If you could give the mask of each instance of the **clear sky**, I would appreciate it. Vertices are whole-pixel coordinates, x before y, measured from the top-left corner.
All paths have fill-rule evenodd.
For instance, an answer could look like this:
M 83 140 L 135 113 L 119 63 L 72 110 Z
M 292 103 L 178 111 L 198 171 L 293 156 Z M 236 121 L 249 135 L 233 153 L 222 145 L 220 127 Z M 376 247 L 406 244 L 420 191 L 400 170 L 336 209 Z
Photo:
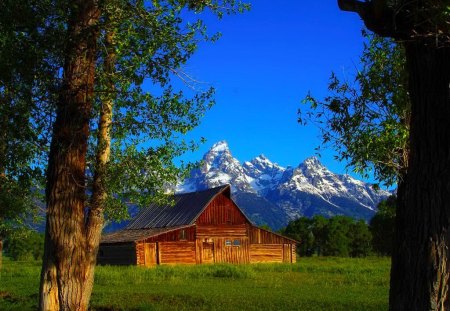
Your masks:
M 313 125 L 302 126 L 297 123 L 297 111 L 308 91 L 320 98 L 327 94 L 327 82 L 332 71 L 342 77 L 353 79 L 363 45 L 361 31 L 363 24 L 357 15 L 340 11 L 337 6 L 337 0 L 319 0 L 313 1 L 291 0 L 252 0 L 252 11 L 233 16 L 226 16 L 221 20 L 210 17 L 205 20 L 211 32 L 220 31 L 223 37 L 215 44 L 202 44 L 193 58 L 189 61 L 184 70 L 197 79 L 208 83 L 216 88 L 216 104 L 203 119 L 202 124 L 191 133 L 188 138 L 206 137 L 207 141 L 198 152 L 185 156 L 186 160 L 199 160 L 206 151 L 217 141 L 226 139 L 234 156 L 242 162 L 249 160 L 260 154 L 264 154 L 272 161 L 284 166 L 296 166 L 306 158 L 315 154 L 314 148 L 319 145 L 318 131 Z M 323 151 L 321 160 L 332 172 L 345 173 L 344 164 L 333 159 L 333 151 Z

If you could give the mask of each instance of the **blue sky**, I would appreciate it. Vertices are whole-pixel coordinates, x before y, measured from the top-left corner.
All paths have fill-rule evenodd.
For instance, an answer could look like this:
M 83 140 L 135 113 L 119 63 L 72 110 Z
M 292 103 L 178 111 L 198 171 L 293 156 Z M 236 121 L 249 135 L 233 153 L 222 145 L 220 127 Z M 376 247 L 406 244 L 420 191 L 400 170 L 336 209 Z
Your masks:
M 301 126 L 297 123 L 297 111 L 308 91 L 320 98 L 327 94 L 327 83 L 332 70 L 341 77 L 352 79 L 364 44 L 361 32 L 363 25 L 358 15 L 339 11 L 336 0 L 305 1 L 283 0 L 275 1 L 263 0 L 253 0 L 251 11 L 236 16 L 225 16 L 221 21 L 213 17 L 207 17 L 206 22 L 211 32 L 218 31 L 222 32 L 222 38 L 214 44 L 202 44 L 197 52 L 183 69 L 198 80 L 203 81 L 216 88 L 216 104 L 204 117 L 201 125 L 188 135 L 187 139 L 205 137 L 208 141 L 195 153 L 184 156 L 184 160 L 198 160 L 217 141 L 226 139 L 234 156 L 241 161 L 247 161 L 262 153 L 274 162 L 284 166 L 295 166 L 314 153 L 320 142 L 317 129 L 313 125 Z M 333 151 L 323 150 L 321 161 L 335 173 L 345 173 L 345 165 L 333 159 Z

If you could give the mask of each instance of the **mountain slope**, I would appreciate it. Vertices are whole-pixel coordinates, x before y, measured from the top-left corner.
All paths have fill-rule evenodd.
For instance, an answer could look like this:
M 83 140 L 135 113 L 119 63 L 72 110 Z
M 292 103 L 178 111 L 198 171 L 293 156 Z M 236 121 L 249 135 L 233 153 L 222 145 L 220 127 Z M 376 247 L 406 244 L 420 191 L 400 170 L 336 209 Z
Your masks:
M 261 155 L 243 164 L 233 157 L 226 141 L 222 141 L 215 144 L 204 156 L 201 168 L 193 171 L 190 177 L 176 187 L 178 192 L 186 192 L 201 190 L 226 184 L 231 184 L 233 196 L 237 203 L 256 224 L 269 224 L 273 229 L 277 229 L 287 224 L 291 220 L 303 216 L 323 215 L 329 217 L 335 215 L 345 215 L 357 218 L 369 219 L 374 215 L 377 204 L 391 194 L 387 191 L 381 190 L 377 192 L 367 183 L 355 179 L 348 175 L 340 175 L 332 173 L 315 157 L 308 158 L 296 168 L 285 168 L 273 163 L 265 156 Z

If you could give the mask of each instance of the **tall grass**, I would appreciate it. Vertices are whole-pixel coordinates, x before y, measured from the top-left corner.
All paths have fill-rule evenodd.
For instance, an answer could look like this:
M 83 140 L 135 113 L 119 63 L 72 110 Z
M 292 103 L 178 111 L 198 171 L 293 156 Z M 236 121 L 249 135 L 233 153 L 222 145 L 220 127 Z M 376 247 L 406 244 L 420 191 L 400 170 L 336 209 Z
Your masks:
M 91 301 L 91 310 L 320 310 L 387 310 L 387 303 L 389 279 L 389 260 L 385 258 L 350 259 L 346 258 L 300 258 L 298 264 L 210 265 L 178 266 L 158 266 L 150 269 L 139 267 L 98 266 L 96 270 L 94 290 Z M 40 262 L 16 262 L 5 260 L 0 276 L 0 310 L 34 310 L 37 304 Z

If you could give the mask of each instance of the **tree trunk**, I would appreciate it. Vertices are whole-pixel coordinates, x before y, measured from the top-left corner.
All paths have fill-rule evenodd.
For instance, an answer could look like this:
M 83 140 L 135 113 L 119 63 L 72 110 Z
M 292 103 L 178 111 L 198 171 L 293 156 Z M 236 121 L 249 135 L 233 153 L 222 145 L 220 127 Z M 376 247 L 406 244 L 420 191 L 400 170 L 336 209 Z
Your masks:
M 2 269 L 2 265 L 3 253 L 3 240 L 0 236 L 0 270 Z
M 448 298 L 449 260 L 450 175 L 450 48 L 419 42 L 411 42 L 406 45 L 406 54 L 410 78 L 409 87 L 412 105 L 410 136 L 410 155 L 407 176 L 399 188 L 395 244 L 392 260 L 390 296 L 390 310 L 447 310 L 449 306 Z
M 87 242 L 91 251 L 89 254 L 89 264 L 87 271 L 87 277 L 85 287 L 86 293 L 85 298 L 87 299 L 86 304 L 87 306 L 93 287 L 95 266 L 104 220 L 103 213 L 107 198 L 106 183 L 107 168 L 110 157 L 112 115 L 113 109 L 114 85 L 113 81 L 114 69 L 116 59 L 114 49 L 114 34 L 108 31 L 105 42 L 107 52 L 104 63 L 106 78 L 106 90 L 109 90 L 102 99 L 102 103 L 98 128 L 97 145 L 91 205 L 88 216 L 87 223 Z
M 60 94 L 49 157 L 46 192 L 47 206 L 47 215 L 44 257 L 41 275 L 39 310 L 87 310 L 90 292 L 89 269 L 92 251 L 86 238 L 87 234 L 85 218 L 85 202 L 86 198 L 85 177 L 87 143 L 89 134 L 89 123 L 91 115 L 94 85 L 96 44 L 98 33 L 96 26 L 99 16 L 99 11 L 96 0 L 71 2 L 71 12 L 68 30 L 64 69 L 63 88 Z

